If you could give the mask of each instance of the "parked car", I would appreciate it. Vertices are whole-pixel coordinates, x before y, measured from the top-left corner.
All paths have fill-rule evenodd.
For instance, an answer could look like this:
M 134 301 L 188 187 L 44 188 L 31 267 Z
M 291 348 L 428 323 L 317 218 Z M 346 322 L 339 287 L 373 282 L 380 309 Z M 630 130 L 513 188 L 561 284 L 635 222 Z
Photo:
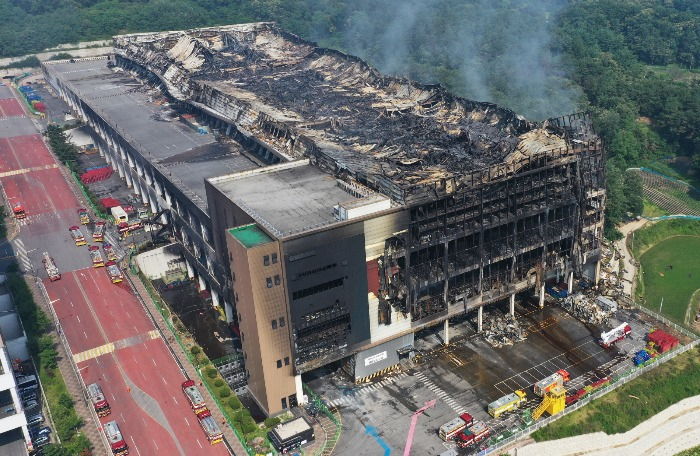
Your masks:
M 44 436 L 40 436 L 33 440 L 34 445 L 37 446 L 42 446 L 47 444 L 50 443 L 50 439 L 48 435 L 42 435 Z
M 51 428 L 46 426 L 47 427 L 38 428 L 34 428 L 30 430 L 30 435 L 31 433 L 32 437 L 37 437 L 46 435 L 47 436 L 52 433 L 52 429 Z
M 32 415 L 27 418 L 27 421 L 30 426 L 33 425 L 41 423 L 44 421 L 44 417 L 41 413 L 37 413 L 39 414 Z

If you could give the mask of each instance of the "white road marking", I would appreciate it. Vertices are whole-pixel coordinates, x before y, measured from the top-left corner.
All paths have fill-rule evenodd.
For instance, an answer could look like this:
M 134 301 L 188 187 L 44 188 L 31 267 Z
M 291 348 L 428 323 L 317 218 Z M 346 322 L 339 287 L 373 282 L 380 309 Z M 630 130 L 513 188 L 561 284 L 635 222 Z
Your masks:
M 183 417 L 185 420 L 188 426 L 191 426 L 186 416 L 185 418 L 183 415 Z

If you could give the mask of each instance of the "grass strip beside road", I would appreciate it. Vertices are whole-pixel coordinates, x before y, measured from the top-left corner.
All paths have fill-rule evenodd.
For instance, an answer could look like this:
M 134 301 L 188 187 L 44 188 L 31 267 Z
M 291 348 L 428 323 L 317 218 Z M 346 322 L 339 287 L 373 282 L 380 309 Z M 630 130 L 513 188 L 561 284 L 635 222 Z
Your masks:
M 539 442 L 601 431 L 609 434 L 622 433 L 628 431 L 649 418 L 683 399 L 697 395 L 700 390 L 700 348 L 696 347 L 653 369 L 649 372 L 612 391 L 604 396 L 546 426 L 532 434 L 532 438 Z
M 73 401 L 69 394 L 64 380 L 58 367 L 57 353 L 54 341 L 48 331 L 51 322 L 48 316 L 36 305 L 31 292 L 23 276 L 10 272 L 7 276 L 6 285 L 11 292 L 28 338 L 28 347 L 33 359 L 56 427 L 56 431 L 68 453 L 73 454 L 87 455 L 91 454 L 89 440 L 77 431 L 84 424 L 76 413 Z

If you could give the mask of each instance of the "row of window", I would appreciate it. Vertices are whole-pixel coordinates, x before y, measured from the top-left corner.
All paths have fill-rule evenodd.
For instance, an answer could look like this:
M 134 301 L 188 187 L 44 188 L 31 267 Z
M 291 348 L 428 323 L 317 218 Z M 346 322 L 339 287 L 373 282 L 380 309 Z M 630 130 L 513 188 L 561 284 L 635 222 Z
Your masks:
M 264 266 L 269 266 L 272 262 L 272 264 L 276 264 L 278 261 L 278 257 L 277 253 L 273 253 L 270 255 L 264 255 L 263 258 L 263 262 Z
M 311 287 L 294 292 L 293 293 L 293 300 L 301 299 L 315 294 L 335 288 L 343 286 L 343 282 L 344 278 L 343 277 L 330 281 Z
M 277 329 L 278 325 L 278 321 L 277 319 L 273 319 L 271 322 L 271 325 L 273 330 Z M 279 320 L 279 326 L 280 328 L 285 326 L 285 319 L 284 317 L 280 317 Z
M 289 357 L 285 357 L 284 360 L 284 365 L 289 367 L 290 361 Z M 277 363 L 277 367 L 278 369 L 282 367 L 282 360 L 277 360 L 276 363 Z
M 269 277 L 267 279 L 266 277 L 266 282 L 267 288 L 272 288 L 273 284 L 273 278 Z M 279 275 L 275 275 L 274 278 L 274 285 L 280 285 L 281 281 L 280 277 Z

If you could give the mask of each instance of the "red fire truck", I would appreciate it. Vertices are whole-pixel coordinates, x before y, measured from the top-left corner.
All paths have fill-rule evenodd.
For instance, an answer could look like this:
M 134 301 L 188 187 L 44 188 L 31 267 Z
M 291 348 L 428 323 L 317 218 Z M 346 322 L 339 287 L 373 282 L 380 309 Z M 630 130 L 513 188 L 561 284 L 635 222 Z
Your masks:
M 96 242 L 103 242 L 104 240 L 105 228 L 105 223 L 103 222 L 99 222 L 95 224 L 95 228 L 93 234 L 93 241 Z
M 93 383 L 86 386 L 87 394 L 98 416 L 103 417 L 108 415 L 112 412 L 110 406 L 105 398 L 103 393 L 100 387 L 97 383 Z
M 123 278 L 122 272 L 114 261 L 109 261 L 106 265 L 106 269 L 112 283 L 117 283 L 122 282 Z
M 81 224 L 86 225 L 87 225 L 91 222 L 90 217 L 88 211 L 84 208 L 80 208 L 79 210 L 78 208 L 78 212 L 80 219 Z
M 26 214 L 23 207 L 20 203 L 16 203 L 13 207 L 13 212 L 16 219 L 22 219 L 26 218 Z
M 223 441 L 223 434 L 216 421 L 209 411 L 206 409 L 200 411 L 196 414 L 200 425 L 204 431 L 207 437 L 207 439 L 212 445 Z
M 482 422 L 478 422 L 467 429 L 465 429 L 456 436 L 455 440 L 458 446 L 462 448 L 466 448 L 486 438 L 490 435 L 490 429 Z
M 70 234 L 75 243 L 76 246 L 82 246 L 87 244 L 83 235 L 79 227 L 77 226 L 73 226 L 69 228 L 69 230 Z
M 50 281 L 55 281 L 60 279 L 61 275 L 52 257 L 47 253 L 49 252 L 44 252 L 42 261 L 48 275 Z
M 89 252 L 92 260 L 93 266 L 93 267 L 97 268 L 98 267 L 104 267 L 105 265 L 104 260 L 99 250 L 99 247 L 95 246 L 90 246 L 89 248 Z
M 196 413 L 207 409 L 205 402 L 201 394 L 198 390 L 195 384 L 194 380 L 186 380 L 182 385 L 183 392 L 187 398 L 193 411 Z
M 116 421 L 110 421 L 103 425 L 104 432 L 110 445 L 113 455 L 118 456 L 123 456 L 129 454 L 128 446 L 124 440 Z

